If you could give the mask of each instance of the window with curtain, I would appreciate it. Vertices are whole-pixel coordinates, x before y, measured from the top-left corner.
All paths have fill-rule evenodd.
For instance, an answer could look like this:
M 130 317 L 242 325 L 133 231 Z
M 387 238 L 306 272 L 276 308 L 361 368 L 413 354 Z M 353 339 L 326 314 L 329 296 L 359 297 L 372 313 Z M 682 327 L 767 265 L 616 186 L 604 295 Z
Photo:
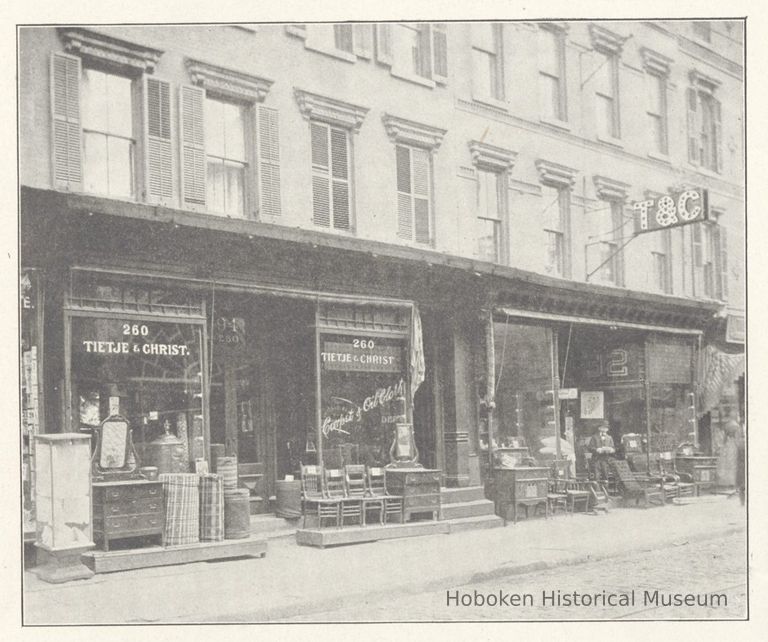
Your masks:
M 245 139 L 246 133 L 245 121 L 247 108 L 242 105 L 206 96 L 204 105 L 205 133 L 205 146 L 207 173 L 206 188 L 206 205 L 209 212 L 232 217 L 243 218 L 245 209 L 245 178 L 247 163 Z
M 311 121 L 312 190 L 313 196 L 313 220 L 316 225 L 342 230 L 349 230 L 351 226 L 350 206 L 351 182 L 349 133 L 346 129 L 319 122 Z
M 544 266 L 546 272 L 555 276 L 565 277 L 569 276 L 569 205 L 570 197 L 569 190 L 547 185 L 542 185 L 542 218 L 545 237 L 545 246 Z
M 428 244 L 432 241 L 431 226 L 431 160 L 429 151 L 421 148 L 397 144 L 396 149 L 397 183 L 398 229 L 397 235 L 401 238 L 423 244 Z
M 559 32 L 551 29 L 539 28 L 538 35 L 539 81 L 539 88 L 542 116 L 547 119 L 566 121 L 567 115 L 565 93 L 564 36 Z
M 478 23 L 472 25 L 472 75 L 474 94 L 476 98 L 491 98 L 497 100 L 504 100 L 502 41 L 502 25 L 490 23 Z
M 600 61 L 600 65 L 594 76 L 597 115 L 598 135 L 602 137 L 613 138 L 620 138 L 618 87 L 618 57 L 614 54 L 602 53 Z
M 496 263 L 501 262 L 502 258 L 501 246 L 502 240 L 502 223 L 505 206 L 503 195 L 504 174 L 501 172 L 482 169 L 477 169 L 478 178 L 477 203 L 476 236 L 475 254 L 479 259 Z
M 667 117 L 666 94 L 666 78 L 660 75 L 647 72 L 646 76 L 647 98 L 648 102 L 646 111 L 648 118 L 649 131 L 652 143 L 652 150 L 661 154 L 667 154 L 668 149 L 667 142 Z
M 130 78 L 83 67 L 81 87 L 81 105 L 83 138 L 84 191 L 120 197 L 133 197 L 135 192 L 134 165 L 135 139 L 133 125 L 133 99 L 132 82 Z

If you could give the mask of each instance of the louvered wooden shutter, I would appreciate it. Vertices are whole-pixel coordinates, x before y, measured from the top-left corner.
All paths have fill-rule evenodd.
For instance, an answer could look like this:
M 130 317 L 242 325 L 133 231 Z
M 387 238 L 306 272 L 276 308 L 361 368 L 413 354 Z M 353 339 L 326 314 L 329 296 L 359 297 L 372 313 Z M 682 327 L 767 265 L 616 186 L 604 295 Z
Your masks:
M 259 193 L 260 211 L 261 215 L 276 216 L 281 216 L 281 189 L 280 166 L 279 131 L 278 110 L 259 105 L 258 112 L 259 154 L 259 168 L 260 188 Z
M 409 240 L 413 239 L 412 210 L 411 181 L 411 172 L 410 149 L 402 146 L 396 146 L 397 197 L 398 217 L 398 237 Z
M 331 206 L 330 199 L 329 162 L 328 126 L 324 124 L 312 122 L 310 126 L 311 134 L 311 153 L 313 174 L 312 179 L 313 207 L 313 221 L 316 226 L 330 227 L 330 210 Z
M 330 132 L 331 152 L 332 185 L 333 223 L 334 228 L 346 230 L 350 227 L 349 177 L 348 158 L 347 132 L 341 129 L 331 128 Z
M 186 206 L 194 207 L 205 206 L 206 200 L 206 168 L 204 126 L 204 106 L 205 92 L 202 88 L 193 86 L 182 86 L 180 90 L 180 113 L 182 180 L 182 191 L 183 201 Z
M 368 24 L 356 24 L 354 27 L 354 50 L 356 55 L 363 58 L 370 59 L 372 54 L 372 25 Z
M 688 159 L 691 164 L 699 164 L 699 139 L 697 111 L 698 96 L 696 90 L 689 87 L 686 91 L 687 113 L 687 129 L 688 151 Z
M 146 198 L 148 202 L 167 204 L 171 202 L 173 197 L 173 181 L 171 125 L 170 83 L 155 78 L 145 77 L 144 90 L 146 105 L 145 119 Z
M 728 298 L 728 262 L 727 239 L 727 231 L 725 227 L 719 225 L 714 228 L 716 232 L 717 263 L 718 273 L 718 296 L 720 300 L 726 301 Z
M 695 296 L 703 296 L 703 270 L 702 247 L 702 234 L 701 223 L 696 223 L 691 226 L 692 237 L 693 292 Z
M 436 23 L 432 25 L 432 33 L 433 79 L 439 83 L 446 83 L 448 79 L 448 62 L 446 25 L 443 23 Z
M 56 187 L 77 191 L 82 191 L 82 161 L 81 148 L 82 134 L 80 114 L 80 93 L 79 84 L 81 72 L 81 64 L 79 58 L 63 54 L 53 54 L 51 58 L 52 150 L 53 182 Z
M 414 237 L 416 242 L 426 244 L 430 243 L 430 214 L 429 210 L 430 182 L 430 155 L 428 151 L 420 149 L 413 149 L 411 154 L 412 162 L 414 206 Z
M 429 24 L 423 24 L 419 26 L 419 74 L 425 78 L 432 78 L 432 54 L 431 31 Z
M 380 63 L 391 66 L 393 63 L 392 40 L 391 24 L 376 24 L 376 60 Z
M 713 127 L 714 125 L 714 139 L 715 163 L 714 168 L 718 173 L 722 173 L 723 169 L 723 153 L 722 136 L 721 113 L 721 102 L 712 97 Z

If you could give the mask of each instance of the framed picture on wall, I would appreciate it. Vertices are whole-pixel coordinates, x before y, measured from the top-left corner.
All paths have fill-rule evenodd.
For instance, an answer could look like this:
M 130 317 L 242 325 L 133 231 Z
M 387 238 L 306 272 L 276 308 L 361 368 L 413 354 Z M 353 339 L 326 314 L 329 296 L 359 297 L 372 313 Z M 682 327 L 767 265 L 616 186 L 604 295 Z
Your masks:
M 581 394 L 581 419 L 604 419 L 604 395 L 603 391 L 583 391 Z

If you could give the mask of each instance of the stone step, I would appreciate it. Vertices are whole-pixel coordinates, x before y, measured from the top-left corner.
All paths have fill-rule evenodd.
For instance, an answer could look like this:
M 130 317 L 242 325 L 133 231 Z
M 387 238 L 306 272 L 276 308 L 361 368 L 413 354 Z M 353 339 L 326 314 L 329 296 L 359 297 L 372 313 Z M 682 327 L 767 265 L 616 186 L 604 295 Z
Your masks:
M 484 490 L 483 486 L 471 486 L 473 487 L 449 488 L 441 488 L 441 504 L 447 504 L 463 502 L 468 502 L 478 500 L 485 499 Z
M 445 520 L 490 515 L 494 513 L 494 503 L 485 499 L 481 499 L 467 502 L 453 503 L 446 504 L 441 506 L 441 519 Z
M 500 516 L 493 515 L 483 515 L 479 516 L 454 519 L 447 522 L 449 526 L 449 533 L 461 532 L 469 530 L 495 528 L 504 526 L 504 521 Z

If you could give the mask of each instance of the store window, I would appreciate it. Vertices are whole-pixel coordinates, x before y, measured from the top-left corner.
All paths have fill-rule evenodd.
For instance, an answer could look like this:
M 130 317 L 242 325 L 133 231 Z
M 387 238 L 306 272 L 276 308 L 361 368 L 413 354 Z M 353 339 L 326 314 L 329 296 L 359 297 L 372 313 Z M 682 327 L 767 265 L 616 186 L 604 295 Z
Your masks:
M 246 107 L 240 104 L 224 101 L 217 98 L 205 97 L 205 141 L 207 176 L 206 187 L 207 211 L 240 219 L 244 216 L 246 171 L 248 166 L 246 154 L 246 132 L 245 121 Z
M 133 104 L 132 79 L 88 68 L 83 68 L 81 81 L 84 175 L 84 191 L 118 197 L 131 197 L 135 194 L 134 181 L 134 167 L 135 139 L 133 127 Z
M 487 23 L 474 23 L 471 28 L 472 32 L 472 64 L 473 98 L 481 101 L 489 98 L 496 101 L 504 101 L 503 43 L 503 29 L 501 24 Z
M 540 27 L 538 34 L 539 77 L 539 92 L 543 119 L 567 121 L 567 112 L 565 74 L 565 38 L 562 30 Z

